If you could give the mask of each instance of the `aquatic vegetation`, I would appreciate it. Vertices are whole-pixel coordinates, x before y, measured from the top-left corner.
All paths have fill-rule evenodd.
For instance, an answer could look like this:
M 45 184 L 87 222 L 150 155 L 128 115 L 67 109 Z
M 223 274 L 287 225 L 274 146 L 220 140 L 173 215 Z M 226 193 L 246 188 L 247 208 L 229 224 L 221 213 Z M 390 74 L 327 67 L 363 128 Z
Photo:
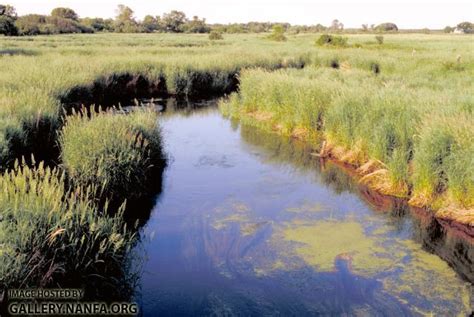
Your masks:
M 271 245 L 279 251 L 272 265 L 268 264 L 259 268 L 259 274 L 264 275 L 273 274 L 277 271 L 291 271 L 306 265 L 315 268 L 317 272 L 333 272 L 337 270 L 338 260 L 346 263 L 352 275 L 375 279 L 383 282 L 383 291 L 394 296 L 418 313 L 427 314 L 431 312 L 465 314 L 471 311 L 471 285 L 467 282 L 460 282 L 458 276 L 451 269 L 448 264 L 437 256 L 426 251 L 420 244 L 409 239 L 395 238 L 391 237 L 390 231 L 395 230 L 392 226 L 379 227 L 376 231 L 369 229 L 349 217 L 341 221 L 323 220 L 302 221 L 296 218 L 277 230 L 273 236 Z M 366 223 L 370 226 L 376 219 L 371 218 Z M 302 260 L 304 264 L 299 264 L 295 257 Z
M 100 185 L 104 196 L 112 199 L 134 199 L 147 194 L 150 189 L 148 183 L 153 167 L 157 168 L 164 164 L 164 158 L 162 153 L 160 131 L 157 125 L 157 113 L 150 110 L 138 109 L 126 114 L 119 114 L 113 111 L 96 113 L 92 112 L 89 117 L 85 114 L 78 114 L 68 117 L 59 138 L 62 164 L 70 181 L 76 186 L 86 187 L 90 185 Z
M 92 199 L 96 190 L 93 185 L 86 188 L 69 188 L 65 180 L 65 175 L 60 169 L 45 167 L 40 163 L 37 168 L 31 168 L 17 163 L 14 169 L 4 173 L 0 178 L 0 284 L 4 287 L 45 287 L 54 285 L 59 277 L 63 286 L 80 286 L 86 280 L 93 286 L 101 288 L 106 284 L 109 292 L 115 292 L 126 285 L 127 253 L 135 241 L 134 235 L 124 225 L 119 211 L 115 217 L 108 216 L 98 208 Z
M 404 263 L 402 271 L 400 275 L 396 277 L 384 278 L 384 288 L 395 295 L 403 301 L 410 302 L 413 310 L 426 315 L 435 310 L 441 314 L 450 314 L 465 315 L 471 312 L 471 286 L 468 282 L 460 284 L 450 282 L 457 279 L 456 273 L 452 271 L 447 263 L 443 261 L 437 256 L 424 251 L 418 244 L 410 240 L 401 240 L 400 247 L 408 251 L 405 257 L 409 259 Z M 456 308 L 447 306 L 449 302 L 456 302 Z M 424 303 L 428 298 L 431 305 L 427 307 Z
M 357 222 L 322 221 L 312 225 L 299 225 L 285 229 L 283 233 L 284 239 L 302 244 L 296 248 L 296 253 L 305 260 L 305 262 L 318 268 L 318 271 L 330 271 L 334 270 L 335 260 L 340 256 L 345 256 L 350 259 L 350 264 L 353 270 L 358 273 L 372 274 L 388 269 L 392 266 L 392 262 L 386 258 L 377 256 L 377 253 L 384 253 L 384 248 L 377 243 L 376 240 L 366 235 L 362 226 Z

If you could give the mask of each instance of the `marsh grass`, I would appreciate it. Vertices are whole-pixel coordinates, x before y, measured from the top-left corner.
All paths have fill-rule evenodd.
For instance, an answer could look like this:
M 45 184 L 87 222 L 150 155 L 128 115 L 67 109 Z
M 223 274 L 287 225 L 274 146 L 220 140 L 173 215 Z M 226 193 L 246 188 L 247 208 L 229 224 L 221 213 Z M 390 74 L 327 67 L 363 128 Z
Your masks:
M 45 167 L 40 163 L 37 168 L 30 168 L 26 165 L 17 163 L 14 168 L 0 176 L 0 210 L 2 210 L 0 222 L 0 283 L 3 288 L 22 287 L 20 288 L 54 286 L 59 277 L 64 286 L 71 285 L 80 286 L 86 282 L 99 287 L 107 285 L 106 290 L 113 292 L 119 290 L 127 275 L 125 271 L 128 252 L 135 240 L 135 236 L 122 223 L 120 212 L 115 216 L 109 216 L 98 209 L 91 197 L 95 196 L 95 190 L 93 186 L 81 188 L 68 188 L 65 175 L 60 169 Z
M 473 208 L 474 170 L 473 100 L 469 92 L 474 89 L 468 75 L 473 73 L 472 55 L 463 56 L 463 62 L 456 62 L 463 67 L 463 71 L 442 65 L 448 59 L 444 46 L 437 46 L 435 52 L 413 54 L 399 50 L 390 56 L 383 56 L 373 52 L 348 48 L 343 50 L 331 49 L 332 55 L 326 49 L 313 58 L 313 64 L 303 70 L 281 70 L 277 71 L 249 70 L 242 73 L 239 93 L 231 96 L 220 105 L 223 113 L 255 124 L 291 135 L 301 127 L 325 137 L 332 144 L 341 146 L 352 153 L 353 159 L 361 164 L 370 160 L 378 164 L 380 171 L 363 179 L 369 182 L 386 182 L 379 186 L 383 192 L 410 198 L 417 205 L 434 207 L 447 206 L 465 209 Z M 337 61 L 338 67 L 326 67 Z M 399 57 L 396 63 L 393 56 Z
M 93 185 L 100 186 L 102 196 L 114 201 L 120 199 L 137 199 L 148 194 L 153 189 L 149 187 L 149 179 L 154 168 L 158 168 L 165 163 L 162 152 L 160 131 L 157 124 L 157 113 L 145 108 L 139 108 L 125 115 L 112 110 L 105 112 L 91 112 L 87 115 L 79 113 L 68 117 L 59 137 L 62 164 L 70 181 L 76 186 L 85 187 Z
M 0 169 L 8 169 L 0 178 L 0 285 L 8 287 L 54 285 L 60 280 L 73 285 L 84 280 L 104 282 L 110 291 L 123 291 L 116 285 L 126 285 L 129 251 L 137 237 L 124 227 L 122 202 L 143 196 L 149 189 L 150 171 L 163 162 L 160 134 L 156 126 L 156 114 L 143 109 L 125 115 L 114 109 L 101 111 L 136 97 L 155 97 L 176 96 L 184 98 L 228 94 L 240 88 L 239 93 L 233 93 L 220 107 L 225 114 L 292 136 L 317 140 L 324 138 L 352 153 L 355 160 L 361 157 L 382 166 L 381 174 L 373 175 L 389 181 L 388 187 L 396 188 L 422 205 L 451 205 L 457 208 L 472 208 L 474 194 L 473 89 L 474 61 L 471 36 L 385 34 L 383 46 L 375 43 L 372 35 L 350 35 L 350 46 L 346 39 L 336 40 L 337 45 L 314 46 L 319 35 L 307 34 L 292 36 L 281 42 L 269 41 L 257 35 L 227 35 L 224 41 L 210 41 L 206 35 L 156 34 L 98 34 L 80 35 L 1 38 L 0 75 Z M 32 154 L 56 168 L 30 160 L 21 165 L 12 163 L 19 157 Z M 81 279 L 72 282 L 71 272 Z

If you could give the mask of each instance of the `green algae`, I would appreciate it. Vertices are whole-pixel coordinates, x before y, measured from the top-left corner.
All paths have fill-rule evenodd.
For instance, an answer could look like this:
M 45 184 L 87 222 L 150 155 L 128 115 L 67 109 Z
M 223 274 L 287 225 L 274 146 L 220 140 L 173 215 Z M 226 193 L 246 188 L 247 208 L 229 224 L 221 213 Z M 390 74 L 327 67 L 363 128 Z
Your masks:
M 377 255 L 384 253 L 384 248 L 380 246 L 374 238 L 370 237 L 365 234 L 362 226 L 356 222 L 323 221 L 311 225 L 297 226 L 291 226 L 283 230 L 283 236 L 285 240 L 296 242 L 301 245 L 295 249 L 295 253 L 309 265 L 317 267 L 318 271 L 333 271 L 335 261 L 338 256 L 344 256 L 351 259 L 351 266 L 354 272 L 367 274 L 371 274 L 389 269 L 392 265 L 392 260 Z
M 401 300 L 411 303 L 413 309 L 425 315 L 429 315 L 434 311 L 446 315 L 459 315 L 463 316 L 472 311 L 471 302 L 473 294 L 472 286 L 466 282 L 462 282 L 456 274 L 447 263 L 437 256 L 427 252 L 417 243 L 411 240 L 397 240 L 398 247 L 404 249 L 409 260 L 405 263 L 400 264 L 401 273 L 390 277 L 383 280 L 384 288 Z M 423 302 L 427 302 L 431 303 L 428 307 L 419 308 Z

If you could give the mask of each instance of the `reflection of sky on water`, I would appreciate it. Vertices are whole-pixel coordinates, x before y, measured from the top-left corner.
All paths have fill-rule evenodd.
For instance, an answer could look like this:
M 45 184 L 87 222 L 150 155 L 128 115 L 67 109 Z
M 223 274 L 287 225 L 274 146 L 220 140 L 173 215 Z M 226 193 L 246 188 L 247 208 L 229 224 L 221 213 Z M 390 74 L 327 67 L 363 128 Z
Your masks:
M 324 173 L 319 172 L 319 164 L 304 146 L 248 127 L 232 128 L 230 122 L 213 109 L 184 114 L 164 115 L 162 125 L 167 154 L 171 155 L 170 164 L 165 172 L 164 189 L 144 232 L 151 240 L 144 245 L 148 258 L 141 284 L 143 307 L 145 315 L 275 315 L 296 315 L 322 313 L 331 314 L 377 315 L 383 313 L 399 316 L 433 312 L 442 314 L 468 311 L 472 295 L 468 284 L 460 280 L 449 266 L 437 257 L 424 251 L 411 238 L 414 227 L 409 217 L 393 220 L 386 214 L 373 212 L 351 189 L 355 186 L 335 167 L 327 166 Z

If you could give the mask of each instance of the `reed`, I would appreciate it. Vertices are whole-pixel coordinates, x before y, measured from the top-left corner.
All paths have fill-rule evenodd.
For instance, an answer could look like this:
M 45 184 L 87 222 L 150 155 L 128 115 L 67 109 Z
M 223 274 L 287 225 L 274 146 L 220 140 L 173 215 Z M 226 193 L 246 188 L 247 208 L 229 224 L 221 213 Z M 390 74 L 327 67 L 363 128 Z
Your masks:
M 413 204 L 435 208 L 448 207 L 458 209 L 469 209 L 473 207 L 474 165 L 472 158 L 474 154 L 473 142 L 474 138 L 473 101 L 470 91 L 474 88 L 467 75 L 474 73 L 474 56 L 467 51 L 461 68 L 445 68 L 445 61 L 450 58 L 446 53 L 446 42 L 433 43 L 426 39 L 422 45 L 431 49 L 430 53 L 411 53 L 402 49 L 410 42 L 397 41 L 398 48 L 387 47 L 392 39 L 390 35 L 384 45 L 373 52 L 372 44 L 361 48 L 330 49 L 326 47 L 312 57 L 312 64 L 303 70 L 249 70 L 242 73 L 239 92 L 232 95 L 220 104 L 224 114 L 291 136 L 318 139 L 324 138 L 334 147 L 339 147 L 339 158 L 362 169 L 364 181 L 385 193 L 410 198 Z M 463 49 L 465 42 L 461 39 L 453 45 L 453 50 Z M 332 61 L 337 61 L 338 68 L 331 67 Z M 391 53 L 382 57 L 380 50 Z M 350 37 L 354 42 L 359 37 Z M 396 64 L 393 59 L 395 55 L 398 59 Z
M 109 199 L 138 199 L 151 191 L 148 185 L 150 174 L 154 168 L 160 167 L 164 162 L 162 151 L 160 130 L 157 124 L 158 116 L 156 112 L 145 108 L 139 108 L 127 114 L 121 113 L 115 110 L 86 114 L 80 113 L 68 117 L 59 137 L 62 165 L 67 174 L 69 180 L 76 186 L 85 187 L 93 185 L 100 186 L 103 194 Z
M 17 162 L 14 168 L 0 176 L 0 210 L 2 210 L 0 225 L 0 283 L 4 288 L 19 287 L 43 287 L 52 286 L 59 277 L 63 285 L 88 280 L 95 285 L 102 283 L 113 283 L 124 278 L 128 252 L 135 242 L 135 235 L 124 226 L 119 212 L 116 216 L 109 216 L 99 210 L 91 198 L 96 194 L 93 186 L 82 188 L 68 188 L 65 179 L 65 174 L 60 169 L 45 167 L 41 162 L 36 169 Z

